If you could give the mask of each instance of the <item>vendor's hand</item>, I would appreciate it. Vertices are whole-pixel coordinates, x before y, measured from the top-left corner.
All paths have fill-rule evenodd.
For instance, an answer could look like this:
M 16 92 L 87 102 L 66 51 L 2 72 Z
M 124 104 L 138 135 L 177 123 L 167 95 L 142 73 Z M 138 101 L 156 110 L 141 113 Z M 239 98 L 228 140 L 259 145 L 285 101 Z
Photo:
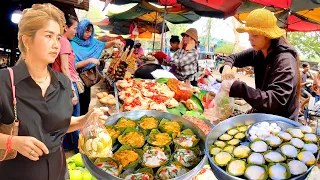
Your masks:
M 229 94 L 231 87 L 235 80 L 236 79 L 231 79 L 233 80 L 223 80 L 221 84 L 220 91 L 223 91 L 227 93 L 228 94 Z
M 48 148 L 46 147 L 44 143 L 33 137 L 29 136 L 14 136 L 12 139 L 12 144 L 11 148 L 14 150 L 15 150 L 24 156 L 30 159 L 31 160 L 35 161 L 39 160 L 39 157 L 45 154 L 48 154 L 49 152 Z
M 94 58 L 90 58 L 92 64 L 99 65 L 100 65 L 100 61 L 99 60 Z
M 195 42 L 193 39 L 191 41 L 190 39 L 187 45 L 186 48 L 187 51 L 193 50 L 191 49 L 195 48 Z
M 122 50 L 124 47 L 124 43 L 119 39 L 115 39 L 117 40 L 113 40 L 114 44 L 118 47 L 119 51 L 123 51 Z
M 85 115 L 84 120 L 87 121 L 92 113 L 98 113 L 100 122 L 103 124 L 105 124 L 105 122 L 108 118 L 109 117 L 104 114 L 107 113 L 109 109 L 108 107 L 101 107 L 99 108 L 94 108 L 92 109 Z
M 236 72 L 236 68 L 234 67 L 235 68 L 231 68 L 231 66 L 227 65 L 225 65 L 222 72 L 222 80 L 227 80 L 234 79 L 235 77 Z

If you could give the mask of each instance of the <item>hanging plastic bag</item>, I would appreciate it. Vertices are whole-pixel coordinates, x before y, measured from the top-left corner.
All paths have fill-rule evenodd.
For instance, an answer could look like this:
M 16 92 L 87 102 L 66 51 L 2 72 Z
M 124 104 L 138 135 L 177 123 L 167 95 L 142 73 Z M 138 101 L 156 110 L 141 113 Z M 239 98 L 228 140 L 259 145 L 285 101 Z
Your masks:
M 228 93 L 227 93 L 224 91 L 219 91 L 216 96 L 214 100 L 215 105 L 214 108 L 215 113 L 216 117 L 220 120 L 224 120 L 228 118 L 232 115 L 234 106 L 234 98 L 229 97 Z
M 100 158 L 111 157 L 112 155 L 112 140 L 108 132 L 105 127 L 99 120 L 99 113 L 94 111 L 90 116 L 88 120 L 84 126 L 81 130 L 79 136 L 79 148 L 80 152 L 87 155 L 88 157 L 93 158 Z
M 132 32 L 132 35 L 138 36 L 139 35 L 139 31 L 137 26 L 138 25 L 134 24 L 134 28 Z

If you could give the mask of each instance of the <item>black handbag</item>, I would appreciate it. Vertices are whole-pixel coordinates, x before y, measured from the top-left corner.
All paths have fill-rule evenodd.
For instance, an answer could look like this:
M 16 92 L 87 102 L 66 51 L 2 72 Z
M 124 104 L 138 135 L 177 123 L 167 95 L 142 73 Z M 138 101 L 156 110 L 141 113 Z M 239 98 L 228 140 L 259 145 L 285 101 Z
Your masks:
M 86 87 L 88 87 L 88 88 L 96 84 L 101 80 L 103 76 L 102 75 L 99 71 L 97 67 L 96 66 L 92 68 L 84 71 L 80 73 L 79 74 L 79 75 Z

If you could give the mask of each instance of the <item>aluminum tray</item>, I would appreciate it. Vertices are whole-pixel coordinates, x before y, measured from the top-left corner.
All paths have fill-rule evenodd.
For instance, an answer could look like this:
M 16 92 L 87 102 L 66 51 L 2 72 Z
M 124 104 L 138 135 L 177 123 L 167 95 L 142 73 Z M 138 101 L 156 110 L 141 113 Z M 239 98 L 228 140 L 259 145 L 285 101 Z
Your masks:
M 189 128 L 192 129 L 195 134 L 201 139 L 199 143 L 200 149 L 201 149 L 204 156 L 203 157 L 197 166 L 195 167 L 187 173 L 171 180 L 189 180 L 191 179 L 198 174 L 198 173 L 203 167 L 207 158 L 204 154 L 205 148 L 205 142 L 206 136 L 202 131 L 202 130 L 192 123 L 182 117 L 178 116 L 168 113 L 158 111 L 144 110 L 140 110 L 138 111 L 132 111 L 120 113 L 109 117 L 106 123 L 108 125 L 114 125 L 118 120 L 120 118 L 123 116 L 134 120 L 139 120 L 142 116 L 146 115 L 151 116 L 158 118 L 165 118 L 169 119 L 173 121 L 178 121 L 183 123 L 183 129 Z M 90 171 L 90 173 L 98 179 L 101 180 L 120 180 L 123 178 L 116 177 L 110 174 L 105 172 L 94 165 L 92 161 L 85 155 L 81 154 L 84 163 L 86 168 Z M 212 126 L 209 122 L 205 121 L 211 128 Z
M 217 179 L 230 180 L 242 180 L 242 178 L 235 177 L 230 175 L 225 171 L 214 163 L 210 157 L 209 148 L 217 138 L 228 130 L 228 129 L 245 124 L 247 125 L 256 123 L 258 122 L 267 121 L 274 122 L 272 121 L 281 122 L 281 128 L 285 128 L 301 126 L 302 125 L 292 120 L 282 117 L 274 115 L 256 113 L 254 114 L 248 114 L 236 116 L 223 121 L 217 125 L 213 128 L 212 128 L 207 137 L 205 145 L 206 147 L 205 153 L 209 160 L 212 169 Z M 295 180 L 304 180 L 311 171 L 314 166 L 314 165 L 310 167 L 309 167 L 306 173 L 296 177 L 290 179 Z M 319 159 L 320 152 L 319 154 L 318 152 L 316 159 Z

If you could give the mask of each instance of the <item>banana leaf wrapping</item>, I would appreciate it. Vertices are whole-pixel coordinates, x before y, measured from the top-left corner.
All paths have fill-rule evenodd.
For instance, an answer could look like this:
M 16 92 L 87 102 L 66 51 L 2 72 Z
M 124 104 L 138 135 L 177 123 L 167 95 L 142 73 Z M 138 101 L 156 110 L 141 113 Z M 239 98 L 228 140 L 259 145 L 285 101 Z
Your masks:
M 120 176 L 121 178 L 131 180 L 131 179 L 138 180 L 154 180 L 154 173 L 152 169 L 148 167 L 146 167 L 139 169 L 139 170 L 132 174 L 123 174 Z
M 144 146 L 143 150 L 144 152 L 142 159 L 142 166 L 145 167 L 156 168 L 165 165 L 170 160 L 171 156 L 171 151 L 169 146 L 159 147 L 148 146 Z M 151 162 L 152 164 L 149 163 Z
M 280 143 L 278 144 L 273 142 L 269 139 L 266 139 L 265 142 L 270 146 L 274 148 L 276 148 L 280 146 L 283 141 L 284 140 L 280 138 L 281 137 L 275 136 L 277 137 L 280 139 Z
M 135 149 L 127 145 L 123 145 L 114 153 L 113 158 L 114 159 L 119 162 L 120 166 L 125 170 L 130 168 L 134 168 L 141 162 L 141 158 L 143 154 L 143 151 L 140 149 Z
M 217 153 L 216 155 L 212 157 L 213 162 L 219 166 L 224 167 L 222 166 L 227 166 L 229 162 L 233 160 L 233 158 L 231 154 L 227 152 L 222 151 L 222 152 Z M 223 154 L 223 160 L 220 156 L 220 158 L 225 162 L 219 161 L 219 159 L 216 159 L 221 155 Z
M 118 136 L 118 141 L 123 145 L 128 145 L 132 147 L 133 148 L 140 148 L 145 144 L 146 134 L 143 132 L 141 132 L 136 129 L 132 127 L 127 127 L 119 137 Z
M 268 178 L 268 167 L 265 165 L 258 165 L 248 164 L 246 168 L 246 170 L 244 176 L 249 179 L 265 180 L 269 179 Z M 256 173 L 252 173 L 248 171 L 251 166 L 258 166 L 264 169 L 264 173 L 262 177 L 261 176 L 259 177 L 252 177 L 252 175 L 258 174 Z
M 184 149 L 176 149 L 173 155 L 173 158 L 178 164 L 183 166 L 187 168 L 192 168 L 196 166 L 200 161 L 200 151 L 198 147 L 192 147 L 194 148 Z
M 182 126 L 182 123 L 181 122 L 171 121 L 167 119 L 163 118 L 160 122 L 159 127 L 161 131 L 161 132 L 165 132 L 170 134 L 174 138 L 178 135 L 180 134 Z
M 270 171 L 272 171 L 271 167 L 279 164 L 287 169 L 286 170 L 286 171 L 284 175 L 285 177 L 285 179 L 289 179 L 291 176 L 290 169 L 288 165 L 284 163 L 269 163 L 268 167 L 268 171 L 269 177 L 272 177 L 276 179 L 281 179 L 279 178 L 273 177 L 272 174 L 274 174 Z
M 209 150 L 210 154 L 214 156 L 215 155 L 222 151 L 223 149 L 214 145 L 211 145 L 209 148 Z
M 297 159 L 306 164 L 307 166 L 311 166 L 315 164 L 317 160 L 313 153 L 309 151 L 302 150 L 299 154 L 298 153 Z
M 121 117 L 117 122 L 115 126 L 117 128 L 121 130 L 121 131 L 125 131 L 123 130 L 128 127 L 133 127 L 135 128 L 137 124 L 136 125 L 136 121 L 130 119 L 125 117 Z
M 142 116 L 138 122 L 138 127 L 142 130 L 146 131 L 148 133 L 153 129 L 154 129 L 158 128 L 159 124 L 159 119 L 149 116 L 143 116 L 143 118 Z
M 246 167 L 246 161 L 242 159 L 234 159 L 230 161 L 227 166 L 226 171 L 229 174 L 233 176 L 238 176 L 236 177 L 244 175 Z M 235 165 L 234 165 L 234 163 L 239 163 Z M 235 166 L 238 168 L 234 168 L 234 166 Z
M 188 148 L 195 147 L 198 143 L 200 140 L 201 139 L 197 138 L 193 131 L 190 129 L 185 129 L 173 140 L 175 145 L 179 148 Z
M 165 166 L 161 166 L 156 173 L 157 180 L 158 179 L 162 180 L 166 180 L 170 179 L 175 178 L 184 174 L 188 172 L 188 169 L 187 169 L 182 166 L 178 165 L 174 163 L 170 163 L 172 164 Z
M 263 153 L 264 157 L 267 162 L 272 163 L 284 162 L 287 158 L 286 156 L 279 152 L 274 151 L 270 150 L 267 151 Z M 274 157 L 272 157 L 272 159 L 267 155 L 270 153 L 272 153 L 277 156 L 280 154 L 282 157 L 283 158 L 278 159 Z
M 154 146 L 162 147 L 163 146 L 167 146 L 171 144 L 172 143 L 172 139 L 170 135 L 167 133 L 163 132 L 163 133 L 156 129 L 155 129 L 151 130 L 151 131 L 147 140 L 148 143 Z
M 119 177 L 120 174 L 122 170 L 122 168 L 117 161 L 111 158 L 97 158 L 94 162 L 95 165 L 104 171 L 117 177 Z
M 105 125 L 106 129 L 111 137 L 112 139 L 112 144 L 114 145 L 117 141 L 118 137 L 121 135 L 122 131 L 114 126 L 109 125 Z
M 288 158 L 296 158 L 300 151 L 300 150 L 291 144 L 289 143 L 283 143 L 285 144 L 281 144 L 280 149 L 281 153 L 287 157 Z M 291 156 L 291 153 L 285 152 L 284 151 L 283 146 L 286 146 L 284 145 L 289 145 L 293 147 L 295 150 L 296 148 L 296 156 Z

